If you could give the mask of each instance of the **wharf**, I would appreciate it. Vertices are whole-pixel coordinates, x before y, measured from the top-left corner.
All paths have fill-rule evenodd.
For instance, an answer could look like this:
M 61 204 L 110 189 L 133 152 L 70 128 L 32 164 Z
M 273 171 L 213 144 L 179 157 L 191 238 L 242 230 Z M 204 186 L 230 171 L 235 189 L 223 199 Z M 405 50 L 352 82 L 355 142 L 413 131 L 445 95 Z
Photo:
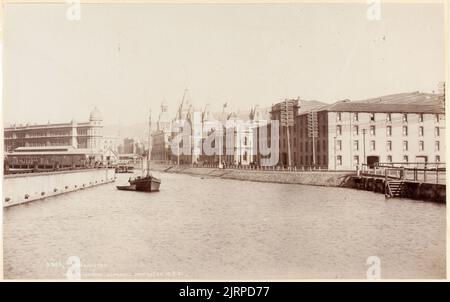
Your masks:
M 400 167 L 383 165 L 374 167 L 363 165 L 362 170 L 357 172 L 355 176 L 352 177 L 349 185 L 354 188 L 363 190 L 367 190 L 385 194 L 387 198 L 396 197 L 415 199 L 445 203 L 446 197 L 445 168 L 433 167 L 413 167 Z

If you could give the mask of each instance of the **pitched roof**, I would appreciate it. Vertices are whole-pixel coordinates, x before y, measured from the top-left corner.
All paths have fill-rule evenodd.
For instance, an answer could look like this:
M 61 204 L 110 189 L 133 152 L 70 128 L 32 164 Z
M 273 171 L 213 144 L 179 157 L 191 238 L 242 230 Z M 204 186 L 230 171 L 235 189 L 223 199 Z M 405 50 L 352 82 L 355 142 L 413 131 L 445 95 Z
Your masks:
M 308 112 L 312 110 L 316 110 L 322 107 L 327 106 L 329 105 L 326 103 L 314 100 L 301 100 L 300 98 L 299 105 L 299 113 L 301 114 L 304 112 Z
M 337 102 L 333 104 L 316 108 L 315 111 L 347 112 L 379 112 L 402 113 L 430 113 L 434 114 L 439 113 L 444 113 L 443 96 L 439 94 L 431 94 L 416 92 L 410 93 L 402 93 L 367 99 L 366 100 L 352 101 L 346 100 Z

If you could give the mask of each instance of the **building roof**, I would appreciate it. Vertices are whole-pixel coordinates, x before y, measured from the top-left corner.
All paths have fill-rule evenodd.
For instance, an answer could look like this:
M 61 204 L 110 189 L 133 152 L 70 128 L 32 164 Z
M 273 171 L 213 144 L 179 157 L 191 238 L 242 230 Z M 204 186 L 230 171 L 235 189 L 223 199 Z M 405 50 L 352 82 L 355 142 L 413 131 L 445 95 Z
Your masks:
M 327 105 L 326 103 L 314 100 L 304 100 L 300 99 L 299 104 L 299 114 L 300 114 L 304 112 L 308 112 L 313 110 L 317 110 L 317 109 Z
M 284 106 L 283 106 L 285 103 L 285 101 L 290 101 L 294 103 L 294 107 L 298 107 L 300 102 L 300 98 L 296 99 L 286 99 L 283 101 L 281 101 L 272 105 L 270 113 L 277 112 L 281 111 Z
M 356 101 L 345 100 L 336 102 L 335 104 L 321 106 L 312 110 L 316 111 L 345 112 L 362 112 L 385 113 L 429 113 L 431 114 L 444 113 L 443 96 L 439 94 L 431 94 L 416 92 L 410 93 L 402 93 Z
M 97 107 L 96 107 L 91 111 L 89 120 L 92 121 L 102 121 L 102 117 L 101 113 Z
M 71 128 L 73 124 L 69 123 L 58 123 L 52 124 L 48 123 L 50 124 L 28 124 L 22 125 L 24 124 L 18 124 L 20 125 L 15 124 L 7 126 L 4 127 L 4 131 L 23 130 L 36 130 L 40 129 L 59 128 Z
M 75 127 L 79 128 L 86 127 L 91 127 L 90 122 L 76 122 L 73 118 L 70 122 L 66 123 L 50 123 L 50 121 L 46 124 L 39 124 L 35 123 L 33 124 L 29 123 L 21 124 L 4 124 L 4 131 L 14 131 L 37 130 L 53 129 L 62 128 L 70 128 Z M 90 121 L 96 120 L 97 121 L 101 121 L 102 117 L 100 112 L 97 108 L 93 108 L 95 109 L 90 113 Z
M 298 98 L 297 100 L 293 100 L 295 101 L 295 105 L 298 106 L 298 111 L 297 115 L 302 113 L 304 112 L 308 112 L 312 110 L 315 110 L 324 106 L 327 105 L 326 103 L 314 100 L 305 100 Z M 269 113 L 276 111 L 279 111 L 281 108 L 281 104 L 284 102 L 280 102 L 275 104 L 271 107 L 271 111 Z

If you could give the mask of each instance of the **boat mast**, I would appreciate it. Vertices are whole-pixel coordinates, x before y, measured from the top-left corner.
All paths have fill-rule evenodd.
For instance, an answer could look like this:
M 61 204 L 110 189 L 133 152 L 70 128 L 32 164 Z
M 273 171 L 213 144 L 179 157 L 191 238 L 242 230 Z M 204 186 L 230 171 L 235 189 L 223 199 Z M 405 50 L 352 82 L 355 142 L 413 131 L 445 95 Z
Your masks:
M 148 142 L 148 146 L 147 163 L 147 176 L 149 176 L 150 163 L 151 155 L 151 109 L 150 107 L 149 114 L 149 125 Z

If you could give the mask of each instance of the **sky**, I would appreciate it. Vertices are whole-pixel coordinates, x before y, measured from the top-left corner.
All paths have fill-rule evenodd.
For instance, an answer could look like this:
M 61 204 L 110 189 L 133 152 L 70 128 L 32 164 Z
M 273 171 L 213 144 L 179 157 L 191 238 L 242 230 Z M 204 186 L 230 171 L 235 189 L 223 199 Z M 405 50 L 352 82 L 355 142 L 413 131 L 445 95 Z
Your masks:
M 287 98 L 299 98 L 329 103 L 344 99 L 356 100 L 396 93 L 413 91 L 432 92 L 444 78 L 444 17 L 443 6 L 439 4 L 381 4 L 381 20 L 368 20 L 367 14 L 368 5 L 364 2 L 360 4 L 243 4 L 234 5 L 128 4 L 82 4 L 80 21 L 66 20 L 67 4 L 5 4 L 4 17 L 4 56 L 3 119 L 6 123 L 86 121 L 95 105 L 102 112 L 105 124 L 129 125 L 147 121 L 149 109 L 155 119 L 161 103 L 164 99 L 173 116 L 186 88 L 191 102 L 199 109 L 209 103 L 212 109 L 221 110 L 224 103 L 228 103 L 227 110 L 247 110 L 257 104 L 264 108 Z

